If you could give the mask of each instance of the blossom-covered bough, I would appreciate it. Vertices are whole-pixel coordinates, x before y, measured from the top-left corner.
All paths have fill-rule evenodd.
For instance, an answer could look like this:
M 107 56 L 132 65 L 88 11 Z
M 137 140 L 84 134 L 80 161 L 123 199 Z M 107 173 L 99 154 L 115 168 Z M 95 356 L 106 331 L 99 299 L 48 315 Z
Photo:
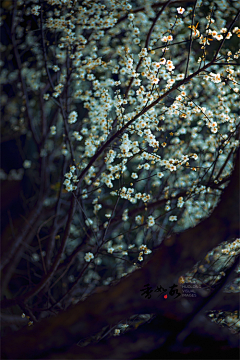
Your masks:
M 17 0 L 10 2 L 4 1 L 1 10 L 1 21 L 3 37 L 1 41 L 2 127 L 2 141 L 24 136 L 28 145 L 20 150 L 24 171 L 34 185 L 33 206 L 26 210 L 25 221 L 19 230 L 14 229 L 11 238 L 4 237 L 1 262 L 2 278 L 2 309 L 16 306 L 31 319 L 30 324 L 40 330 L 40 320 L 46 317 L 55 329 L 52 315 L 77 305 L 81 314 L 89 313 L 88 304 L 94 304 L 94 297 L 100 296 L 105 311 L 116 303 L 116 309 L 93 329 L 91 322 L 75 334 L 68 322 L 56 343 L 49 343 L 45 348 L 33 341 L 28 350 L 20 346 L 19 352 L 27 358 L 33 355 L 34 350 L 49 352 L 55 346 L 60 348 L 64 341 L 61 337 L 64 332 L 71 334 L 72 338 L 67 337 L 63 347 L 68 352 L 69 346 L 81 338 L 88 337 L 84 345 L 107 337 L 117 345 L 118 338 L 110 335 L 130 334 L 131 330 L 157 313 L 169 318 L 171 311 L 176 320 L 191 328 L 191 321 L 201 312 L 214 309 L 205 307 L 218 295 L 234 272 L 240 270 L 236 265 L 240 247 L 238 227 L 236 220 L 238 185 L 232 175 L 239 145 L 239 55 L 239 1 L 146 1 L 138 0 L 131 2 L 111 0 L 100 1 L 50 0 Z M 163 281 L 166 288 L 181 277 L 182 282 L 192 281 L 210 289 L 207 295 L 200 290 L 198 300 L 175 300 L 179 305 L 157 303 L 152 300 L 146 305 L 139 292 L 145 283 Z M 220 318 L 234 332 L 238 332 L 240 322 L 235 312 L 229 312 Z M 18 268 L 20 260 L 27 279 L 19 282 L 25 289 L 17 294 L 14 274 Z M 235 295 L 240 289 L 236 279 L 223 290 L 234 296 L 232 310 L 236 311 Z M 111 289 L 118 289 L 126 308 L 132 301 L 132 307 L 123 311 Z M 181 345 L 185 335 L 183 326 L 170 340 Z M 105 301 L 101 292 L 109 288 L 109 300 Z M 6 355 L 12 357 L 19 355 L 4 347 Z M 231 190 L 235 192 L 226 212 L 228 198 Z M 9 176 L 2 169 L 1 178 L 6 181 Z M 135 356 L 144 351 L 138 347 Z M 124 289 L 128 292 L 129 299 L 123 295 Z M 213 310 L 210 315 L 217 323 Z M 159 271 L 159 280 L 153 270 Z M 156 347 L 154 340 L 149 349 Z M 98 336 L 90 337 L 99 330 Z M 82 348 L 78 348 L 83 357 Z

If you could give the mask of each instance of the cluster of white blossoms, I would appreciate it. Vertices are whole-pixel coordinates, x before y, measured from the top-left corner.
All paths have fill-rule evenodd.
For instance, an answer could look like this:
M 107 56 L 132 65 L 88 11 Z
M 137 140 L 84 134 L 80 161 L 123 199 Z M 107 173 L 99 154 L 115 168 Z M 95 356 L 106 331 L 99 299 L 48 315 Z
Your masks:
M 181 208 L 182 208 L 184 204 L 183 197 L 179 197 L 178 200 L 177 206 Z
M 153 216 L 149 216 L 147 220 L 148 226 L 150 227 L 154 225 L 155 223 L 154 217 Z
M 91 252 L 87 252 L 89 253 L 86 253 L 84 258 L 86 262 L 90 262 L 92 258 L 93 260 L 94 256 Z
M 233 242 L 225 245 L 224 249 L 222 249 L 222 254 L 224 254 L 234 256 L 238 255 L 240 252 L 240 238 L 238 238 Z
M 215 83 L 220 83 L 221 81 L 221 75 L 220 74 L 216 74 L 212 72 L 210 72 L 210 75 L 209 73 L 211 80 Z
M 66 178 L 63 183 L 65 185 L 65 189 L 69 192 L 70 192 L 77 189 L 77 186 L 74 184 L 78 183 L 77 175 L 74 175 L 75 170 L 76 172 L 76 167 L 73 165 L 74 166 L 70 166 L 70 172 L 69 172 L 64 175 Z
M 139 248 L 140 251 L 138 257 L 138 261 L 141 261 L 139 262 L 143 261 L 143 254 L 147 255 L 151 253 L 152 251 L 149 249 L 148 249 L 146 245 L 141 245 Z
M 56 126 L 54 125 L 50 127 L 51 136 L 52 135 L 56 135 Z
M 128 209 L 125 209 L 123 213 L 122 218 L 123 221 L 127 221 L 129 217 L 128 216 Z
M 68 123 L 71 124 L 73 124 L 77 121 L 77 117 L 78 115 L 76 111 L 72 111 L 69 115 L 68 119 Z
M 168 4 L 154 25 L 153 20 L 160 9 L 153 1 L 84 1 L 46 0 L 40 7 L 29 0 L 18 1 L 17 33 L 21 62 L 20 74 L 27 87 L 26 94 L 18 79 L 19 72 L 7 71 L 0 62 L 1 70 L 0 81 L 4 85 L 16 86 L 17 101 L 4 90 L 1 102 L 7 115 L 3 120 L 5 128 L 31 137 L 28 115 L 34 114 L 32 129 L 38 131 L 48 126 L 48 133 L 41 138 L 44 145 L 41 154 L 50 158 L 52 162 L 49 168 L 51 180 L 62 175 L 61 161 L 71 170 L 64 174 L 63 208 L 71 196 L 78 196 L 79 213 L 74 215 L 73 222 L 79 226 L 75 238 L 85 238 L 87 229 L 88 241 L 93 245 L 99 244 L 99 259 L 107 269 L 109 257 L 115 261 L 110 275 L 119 278 L 133 269 L 132 263 L 143 260 L 143 256 L 151 253 L 150 249 L 162 241 L 161 231 L 182 230 L 195 225 L 212 211 L 228 181 L 233 168 L 234 155 L 239 145 L 237 133 L 240 122 L 239 113 L 240 71 L 236 65 L 240 52 L 236 45 L 240 35 L 240 30 L 237 25 L 228 30 L 228 24 L 238 10 L 236 1 L 221 0 L 217 1 L 217 9 L 212 9 L 210 1 L 198 1 L 195 7 L 187 2 L 185 7 L 177 7 L 173 1 Z M 32 15 L 37 16 L 45 38 L 40 40 L 39 33 L 35 28 L 25 31 L 25 23 L 20 18 Z M 79 260 L 90 262 L 94 254 L 82 252 Z M 53 204 L 57 200 L 54 189 L 49 196 L 49 203 Z M 24 54 L 30 50 L 34 61 L 25 61 Z M 220 49 L 215 62 L 210 63 L 220 44 Z M 9 51 L 4 44 L 0 44 L 0 51 Z M 24 99 L 23 106 L 16 106 Z M 77 186 L 80 177 L 82 183 Z
M 31 12 L 33 14 L 36 16 L 39 16 L 40 15 L 40 11 L 41 7 L 42 6 L 36 5 L 32 7 Z

